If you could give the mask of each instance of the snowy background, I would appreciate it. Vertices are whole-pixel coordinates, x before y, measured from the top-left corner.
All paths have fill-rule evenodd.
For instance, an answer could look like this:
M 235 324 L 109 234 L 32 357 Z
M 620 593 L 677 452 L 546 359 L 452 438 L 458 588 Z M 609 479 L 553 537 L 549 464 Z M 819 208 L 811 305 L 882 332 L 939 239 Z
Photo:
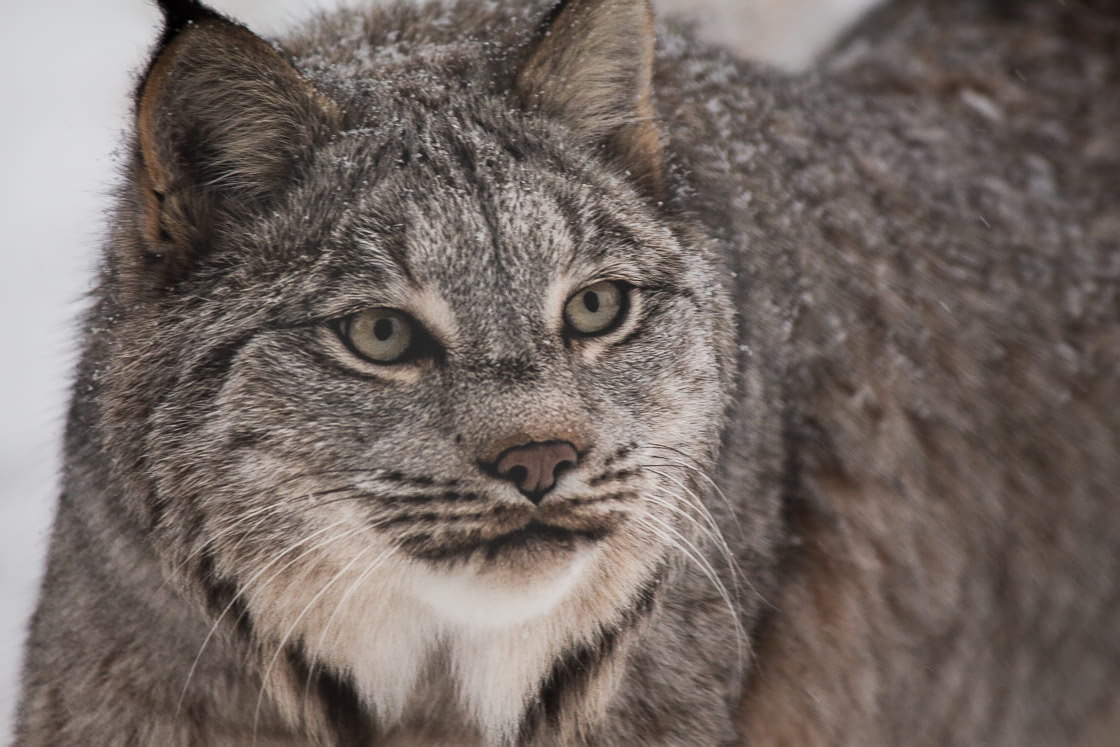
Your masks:
M 58 457 L 69 372 L 74 362 L 75 322 L 92 276 L 108 194 L 114 178 L 114 150 L 125 122 L 133 76 L 158 32 L 158 12 L 143 0 L 2 0 L 4 22 L 0 29 L 0 93 L 5 114 L 0 119 L 0 212 L 4 241 L 0 267 L 0 667 L 0 740 L 6 743 L 16 696 L 21 644 L 35 597 L 56 492 Z M 748 55 L 762 57 L 788 67 L 798 67 L 875 0 L 654 0 L 662 9 L 683 10 L 699 17 L 705 34 Z M 212 4 L 264 33 L 280 30 L 335 0 L 215 0 Z

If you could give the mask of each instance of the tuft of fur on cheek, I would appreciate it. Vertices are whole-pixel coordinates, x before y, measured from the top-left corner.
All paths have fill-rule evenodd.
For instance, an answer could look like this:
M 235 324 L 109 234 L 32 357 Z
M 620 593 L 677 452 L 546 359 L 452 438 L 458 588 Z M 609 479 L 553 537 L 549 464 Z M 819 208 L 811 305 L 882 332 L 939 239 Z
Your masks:
M 396 550 L 363 529 L 338 527 L 335 541 L 317 550 L 301 554 L 295 562 L 262 583 L 250 585 L 245 597 L 259 635 L 264 641 L 265 684 L 273 698 L 290 709 L 294 700 L 305 698 L 307 683 L 301 683 L 304 692 L 293 692 L 283 673 L 282 660 L 286 649 L 300 649 L 314 671 L 317 666 L 350 679 L 379 722 L 390 725 L 400 721 L 420 673 L 437 641 L 437 632 L 427 612 L 406 592 L 408 575 Z

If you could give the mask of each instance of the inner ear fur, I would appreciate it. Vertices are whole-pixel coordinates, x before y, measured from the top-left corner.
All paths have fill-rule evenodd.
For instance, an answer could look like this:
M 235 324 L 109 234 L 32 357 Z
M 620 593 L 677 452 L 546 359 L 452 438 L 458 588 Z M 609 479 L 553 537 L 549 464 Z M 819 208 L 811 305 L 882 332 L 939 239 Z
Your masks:
M 562 120 L 587 141 L 606 148 L 610 156 L 629 172 L 638 185 L 649 194 L 659 195 L 662 189 L 662 161 L 661 138 L 652 99 L 652 81 L 655 40 L 653 11 L 648 0 L 566 0 L 551 11 L 516 82 L 517 93 L 525 107 Z
M 146 265 L 158 264 L 162 283 L 189 262 L 191 253 L 198 251 L 212 225 L 221 214 L 233 214 L 260 204 L 284 186 L 297 162 L 316 141 L 337 130 L 342 116 L 337 106 L 313 87 L 285 57 L 257 35 L 196 3 L 177 4 L 195 12 L 183 17 L 181 9 L 167 10 L 167 30 L 139 88 L 137 100 L 137 130 L 139 149 L 140 227 L 146 251 Z

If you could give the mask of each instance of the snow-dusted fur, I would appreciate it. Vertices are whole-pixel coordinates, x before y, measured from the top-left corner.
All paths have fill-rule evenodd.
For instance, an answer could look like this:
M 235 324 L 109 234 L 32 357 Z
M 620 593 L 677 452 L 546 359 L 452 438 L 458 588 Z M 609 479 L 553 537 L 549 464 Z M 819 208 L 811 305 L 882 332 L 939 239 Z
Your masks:
M 18 744 L 289 745 L 301 744 L 752 745 L 1090 744 L 1109 735 L 1120 678 L 1119 413 L 1118 113 L 1096 86 L 1117 84 L 1116 42 L 1098 22 L 1032 2 L 886 15 L 820 73 L 798 80 L 755 68 L 654 23 L 646 0 L 462 1 L 328 14 L 272 44 L 193 2 L 166 2 L 167 28 L 137 89 L 135 133 L 86 334 L 67 433 L 65 479 L 40 606 L 31 625 Z M 509 449 L 545 441 L 569 443 L 579 456 L 547 495 L 529 500 L 494 467 Z M 358 356 L 345 319 L 378 307 L 414 320 L 414 352 L 391 365 Z M 574 334 L 564 310 L 576 293 L 606 279 L 624 290 L 623 313 L 599 335 Z M 1083 23 L 1098 35 L 1082 44 L 1070 30 Z

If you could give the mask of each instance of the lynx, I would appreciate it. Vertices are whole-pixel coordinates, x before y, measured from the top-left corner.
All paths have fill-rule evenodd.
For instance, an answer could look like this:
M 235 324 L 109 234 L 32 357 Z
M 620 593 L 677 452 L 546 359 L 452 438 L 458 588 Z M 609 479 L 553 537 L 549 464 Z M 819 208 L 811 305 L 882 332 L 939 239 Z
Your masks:
M 484 744 L 491 745 L 1082 745 L 1110 743 L 1120 727 L 1120 407 L 1120 156 L 1116 27 L 1074 4 L 911 3 L 887 10 L 812 73 L 795 77 L 737 60 L 676 25 L 655 24 L 647 0 L 455 1 L 328 13 L 271 42 L 193 0 L 164 0 L 165 27 L 142 78 L 67 423 L 63 485 L 39 606 L 31 623 L 17 731 L 18 745 Z

